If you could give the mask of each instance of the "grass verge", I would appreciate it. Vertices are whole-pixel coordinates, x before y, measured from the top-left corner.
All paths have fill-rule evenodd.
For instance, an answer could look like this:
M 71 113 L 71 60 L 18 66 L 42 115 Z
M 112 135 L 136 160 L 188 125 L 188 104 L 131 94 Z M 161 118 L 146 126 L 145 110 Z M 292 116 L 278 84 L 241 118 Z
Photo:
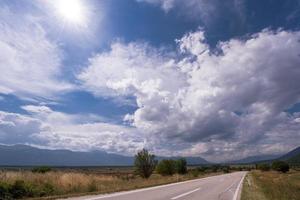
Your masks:
M 300 171 L 291 171 L 287 173 L 281 173 L 273 171 L 266 172 L 256 171 L 249 172 L 244 181 L 241 200 L 300 200 Z

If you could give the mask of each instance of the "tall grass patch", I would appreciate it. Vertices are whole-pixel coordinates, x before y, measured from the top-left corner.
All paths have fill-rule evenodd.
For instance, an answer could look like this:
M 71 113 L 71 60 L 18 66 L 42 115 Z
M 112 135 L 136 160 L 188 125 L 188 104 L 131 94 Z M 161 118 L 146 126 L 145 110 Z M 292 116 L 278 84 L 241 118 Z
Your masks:
M 38 173 L 27 170 L 22 171 L 0 171 L 0 199 L 4 199 L 35 198 L 40 199 L 40 197 L 53 196 L 69 196 L 84 195 L 89 193 L 93 193 L 97 194 L 115 192 L 147 187 L 188 180 L 195 178 L 192 174 L 189 173 L 184 175 L 177 174 L 170 176 L 163 176 L 158 174 L 154 174 L 146 180 L 138 175 L 135 175 L 134 171 L 130 172 L 123 172 L 105 173 L 97 171 L 65 171 L 55 170 L 45 173 Z M 199 177 L 210 176 L 210 173 L 200 175 Z
M 266 172 L 258 171 L 252 171 L 245 179 L 242 197 L 242 200 L 266 199 L 269 200 L 298 200 L 300 197 L 300 171 L 291 171 L 286 173 L 282 173 L 273 171 Z

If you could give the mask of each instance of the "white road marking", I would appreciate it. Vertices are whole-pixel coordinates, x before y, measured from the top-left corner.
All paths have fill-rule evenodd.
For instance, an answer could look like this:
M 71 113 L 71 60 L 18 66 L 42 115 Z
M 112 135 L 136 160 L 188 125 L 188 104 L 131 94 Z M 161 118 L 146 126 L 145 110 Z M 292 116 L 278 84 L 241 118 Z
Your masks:
M 171 198 L 171 200 L 174 200 L 188 195 L 197 191 L 201 189 L 202 188 L 197 188 L 197 189 L 184 193 L 175 197 Z
M 224 193 L 231 190 L 232 188 L 236 183 L 237 182 L 233 182 L 229 187 L 225 189 L 222 193 Z
M 247 173 L 241 178 L 241 179 L 237 188 L 234 195 L 233 200 L 238 200 L 238 196 L 239 192 L 240 189 L 244 179 Z
M 227 192 L 229 191 L 232 192 L 231 190 L 232 188 L 236 183 L 237 182 L 234 182 L 222 192 L 218 195 L 218 198 L 221 199 L 221 196 Z

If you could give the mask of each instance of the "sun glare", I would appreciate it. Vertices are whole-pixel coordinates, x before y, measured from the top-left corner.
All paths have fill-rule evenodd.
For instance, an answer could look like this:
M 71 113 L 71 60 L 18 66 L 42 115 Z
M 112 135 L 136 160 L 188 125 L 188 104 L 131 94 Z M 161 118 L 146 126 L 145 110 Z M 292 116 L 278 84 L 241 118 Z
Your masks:
M 82 0 L 58 0 L 57 3 L 56 7 L 59 15 L 63 18 L 64 21 L 71 23 L 77 24 L 79 25 L 85 23 L 85 17 L 86 19 L 85 13 L 86 15 L 85 10 Z

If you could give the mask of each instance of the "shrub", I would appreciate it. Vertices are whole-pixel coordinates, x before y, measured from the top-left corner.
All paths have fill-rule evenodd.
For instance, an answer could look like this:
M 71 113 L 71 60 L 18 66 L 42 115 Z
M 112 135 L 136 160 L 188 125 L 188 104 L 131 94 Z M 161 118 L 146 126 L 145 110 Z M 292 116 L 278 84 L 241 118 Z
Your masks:
M 54 186 L 52 184 L 48 183 L 44 183 L 42 186 L 40 193 L 39 191 L 39 196 L 47 196 L 53 194 L 54 190 Z
M 269 171 L 270 169 L 270 165 L 266 163 L 262 163 L 264 164 L 259 164 L 257 165 L 257 169 L 261 170 L 262 171 Z
M 44 166 L 40 166 L 42 167 L 37 167 L 32 169 L 32 172 L 35 173 L 46 173 L 51 171 L 52 169 L 50 167 Z
M 206 166 L 200 166 L 202 167 L 197 167 L 197 169 L 200 173 L 204 173 L 210 171 L 210 167 Z
M 199 175 L 199 171 L 196 169 L 192 169 L 190 172 L 193 177 L 198 177 Z
M 176 161 L 176 169 L 178 174 L 186 174 L 187 172 L 187 163 L 185 159 L 183 158 L 181 159 L 180 159 Z
M 14 184 L 10 187 L 9 191 L 11 194 L 13 198 L 20 198 L 26 196 L 27 196 L 27 191 L 25 183 L 23 180 L 16 180 Z
M 140 151 L 135 156 L 135 163 L 134 161 L 135 168 L 135 172 L 143 178 L 149 178 L 152 174 L 156 166 L 157 162 L 155 159 L 155 155 L 151 154 L 145 149 L 144 149 Z
M 221 166 L 219 165 L 212 165 L 211 168 L 212 172 L 218 172 L 220 170 Z
M 169 159 L 164 159 L 166 160 L 161 160 L 157 166 L 156 170 L 157 172 L 158 173 L 164 176 L 171 175 L 173 175 L 176 171 L 176 161 Z
M 289 171 L 289 164 L 283 161 L 274 161 L 272 164 L 272 169 L 277 171 L 285 173 Z
M 229 173 L 230 171 L 230 167 L 228 166 L 223 166 L 222 169 L 223 173 Z
M 0 199 L 7 199 L 10 195 L 9 196 L 9 191 L 10 185 L 9 184 L 0 182 Z

